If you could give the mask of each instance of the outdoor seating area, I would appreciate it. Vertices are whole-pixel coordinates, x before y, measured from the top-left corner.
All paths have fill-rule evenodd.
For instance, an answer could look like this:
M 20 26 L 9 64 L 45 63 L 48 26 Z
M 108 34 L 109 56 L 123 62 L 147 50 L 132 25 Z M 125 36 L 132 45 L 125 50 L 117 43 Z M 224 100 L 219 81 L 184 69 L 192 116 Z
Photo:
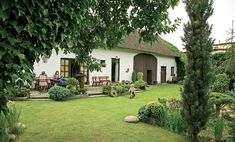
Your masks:
M 112 82 L 110 81 L 108 76 L 93 76 L 92 79 L 92 86 L 101 86 L 105 84 L 106 85 L 108 85 Z

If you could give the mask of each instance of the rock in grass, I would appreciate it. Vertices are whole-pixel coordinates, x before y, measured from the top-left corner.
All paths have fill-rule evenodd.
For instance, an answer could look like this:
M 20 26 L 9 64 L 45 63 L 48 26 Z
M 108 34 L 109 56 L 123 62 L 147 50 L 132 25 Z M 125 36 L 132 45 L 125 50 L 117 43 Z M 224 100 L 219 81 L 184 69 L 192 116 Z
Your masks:
M 126 116 L 124 119 L 125 122 L 130 123 L 138 123 L 139 122 L 139 118 L 136 116 Z
M 16 135 L 14 134 L 9 134 L 9 136 L 8 136 L 10 141 L 14 141 L 16 139 Z

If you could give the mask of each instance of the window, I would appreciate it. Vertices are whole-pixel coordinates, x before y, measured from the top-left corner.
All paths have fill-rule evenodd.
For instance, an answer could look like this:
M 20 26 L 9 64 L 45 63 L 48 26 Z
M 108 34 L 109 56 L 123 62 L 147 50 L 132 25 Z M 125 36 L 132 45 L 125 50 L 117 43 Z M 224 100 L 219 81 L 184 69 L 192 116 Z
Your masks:
M 68 78 L 69 76 L 69 69 L 70 63 L 69 65 L 70 59 L 68 59 L 62 58 L 61 61 L 61 69 L 60 76 L 63 78 Z
M 106 67 L 106 65 L 105 60 L 100 60 L 101 67 Z
M 171 67 L 171 76 L 175 76 L 174 69 L 174 67 Z

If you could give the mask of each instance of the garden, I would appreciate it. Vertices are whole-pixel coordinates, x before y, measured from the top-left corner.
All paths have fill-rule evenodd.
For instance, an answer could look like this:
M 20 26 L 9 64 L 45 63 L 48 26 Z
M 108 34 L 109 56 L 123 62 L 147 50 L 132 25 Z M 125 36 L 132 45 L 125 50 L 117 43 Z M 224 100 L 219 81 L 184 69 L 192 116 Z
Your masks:
M 169 85 L 160 85 L 150 89 L 151 90 L 140 93 L 137 93 L 135 99 L 129 99 L 127 95 L 115 97 L 106 97 L 88 98 L 64 101 L 60 102 L 56 101 L 20 101 L 14 102 L 15 106 L 21 110 L 21 120 L 27 127 L 24 133 L 20 135 L 17 141 L 28 142 L 28 141 L 57 142 L 72 141 L 70 142 L 87 141 L 100 141 L 104 142 L 115 141 L 153 141 L 170 141 L 168 142 L 180 141 L 184 142 L 188 141 L 186 137 L 169 131 L 164 128 L 143 123 L 139 123 L 133 124 L 124 122 L 123 119 L 128 115 L 138 115 L 138 111 L 140 107 L 148 102 L 157 101 L 157 98 L 163 98 L 168 99 L 173 98 L 180 99 L 180 90 L 181 85 L 175 85 L 171 84 Z

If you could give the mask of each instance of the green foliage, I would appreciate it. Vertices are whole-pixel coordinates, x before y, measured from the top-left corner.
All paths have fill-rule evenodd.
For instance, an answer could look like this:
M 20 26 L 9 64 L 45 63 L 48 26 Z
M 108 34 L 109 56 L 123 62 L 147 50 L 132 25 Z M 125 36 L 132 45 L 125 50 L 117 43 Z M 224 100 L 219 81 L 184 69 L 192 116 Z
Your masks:
M 230 131 L 229 132 L 231 141 L 235 141 L 235 122 L 233 122 L 228 126 L 230 127 Z
M 168 101 L 168 105 L 170 110 L 180 110 L 181 107 L 182 109 L 182 101 L 175 99 L 171 99 L 169 100 Z
M 133 71 L 132 74 L 132 82 L 138 81 L 137 80 L 137 75 L 135 71 Z
M 138 72 L 137 75 L 137 82 L 139 80 L 143 80 L 143 73 L 142 72 Z
M 230 134 L 229 138 L 230 136 L 230 140 L 232 140 L 232 142 L 234 142 L 235 140 L 235 118 L 233 118 L 233 119 L 229 125 L 230 130 L 229 128 L 229 136 Z M 234 104 L 231 106 L 231 109 L 234 113 L 235 111 L 235 104 Z
M 208 120 L 210 113 L 210 108 L 208 102 L 209 98 L 208 94 L 212 78 L 211 59 L 211 53 L 213 45 L 213 40 L 210 36 L 212 28 L 208 23 L 209 17 L 213 14 L 213 10 L 212 6 L 213 4 L 213 0 L 201 0 L 197 1 L 193 0 L 183 0 L 186 5 L 186 10 L 189 16 L 189 20 L 187 24 L 184 24 L 184 36 L 182 40 L 185 44 L 187 60 L 186 69 L 186 75 L 182 92 L 182 116 L 188 127 L 189 133 L 192 139 L 190 139 L 194 142 L 198 141 L 198 134 L 205 126 Z
M 14 93 L 10 94 L 9 97 L 10 100 L 14 100 L 16 96 L 17 97 L 29 97 L 30 95 L 30 89 L 29 89 L 25 87 L 21 87 L 15 86 L 15 90 Z
M 165 99 L 158 99 L 158 102 L 160 103 L 154 102 L 152 102 L 144 106 L 141 106 L 138 112 L 139 117 L 141 122 L 149 123 L 154 125 L 156 124 L 159 126 L 164 127 L 174 132 L 181 133 L 186 132 L 187 128 L 187 126 L 181 115 L 180 110 L 181 109 L 170 109 L 168 105 L 167 104 L 167 100 Z
M 229 79 L 227 75 L 225 74 L 218 74 L 217 76 L 216 74 L 215 80 L 212 86 L 212 90 L 215 92 L 218 92 L 223 93 L 228 91 L 229 87 Z
M 121 83 L 117 83 L 114 88 L 115 88 L 116 91 L 118 95 L 121 95 L 128 92 L 128 86 Z
M 53 0 L 49 1 L 33 1 L 33 2 L 25 0 L 20 1 L 12 0 L 1 0 L 0 5 L 0 42 L 0 101 L 0 111 L 6 111 L 7 94 L 11 94 L 14 89 L 14 82 L 19 78 L 30 82 L 34 62 L 39 60 L 43 56 L 50 56 L 53 48 L 58 52 L 60 47 L 65 53 L 72 52 L 76 54 L 76 60 L 80 63 L 87 63 L 89 70 L 99 69 L 100 67 L 94 58 L 91 57 L 90 54 L 94 48 L 111 48 L 116 46 L 121 40 L 123 36 L 129 34 L 137 29 L 139 30 L 140 40 L 147 41 L 154 41 L 159 34 L 164 33 L 168 33 L 175 30 L 179 23 L 179 19 L 176 19 L 173 24 L 169 19 L 168 14 L 168 8 L 173 7 L 177 4 L 179 0 L 169 0 L 161 2 L 157 1 L 158 0 L 139 2 L 138 0 L 128 1 L 90 1 L 69 0 L 65 2 Z
M 48 92 L 49 96 L 49 98 L 54 100 L 56 101 L 60 101 L 64 100 L 73 94 L 70 93 L 70 90 L 66 88 L 59 86 L 55 86 L 51 88 L 50 88 Z
M 159 105 L 157 102 L 153 102 L 148 104 L 143 107 L 143 106 L 140 108 L 138 113 L 140 120 L 141 121 L 155 125 L 156 124 L 160 126 L 164 126 L 166 122 L 167 112 L 164 106 L 163 105 Z
M 181 115 L 180 110 L 172 110 L 168 112 L 166 123 L 166 127 L 170 130 L 174 132 L 181 133 L 186 132 L 187 128 L 187 126 Z
M 225 73 L 225 69 L 224 64 L 223 64 L 226 59 L 227 61 L 227 57 L 225 53 L 220 52 L 218 53 L 213 54 L 211 58 L 212 58 L 213 67 L 215 75 L 216 74 L 221 74 Z
M 2 113 L 0 113 L 0 141 L 3 142 L 8 142 L 8 134 L 7 121 L 4 114 Z
M 86 94 L 87 92 L 87 88 L 80 88 L 80 90 L 79 90 L 81 94 Z
M 147 82 L 146 82 L 143 80 L 138 80 L 134 82 L 135 89 L 136 88 L 143 90 L 146 90 L 147 86 Z
M 180 55 L 181 56 L 176 58 L 177 72 L 177 79 L 178 81 L 182 81 L 184 79 L 185 73 L 186 58 L 186 57 L 185 53 L 181 52 L 179 53 Z
M 6 142 L 10 141 L 9 139 L 9 135 L 11 134 L 18 135 L 22 133 L 23 133 L 24 129 L 25 129 L 25 125 L 19 122 L 21 112 L 17 110 L 15 106 L 11 106 L 9 109 L 9 111 L 6 116 L 2 113 L 0 113 L 0 141 L 2 142 Z
M 223 118 L 217 118 L 214 123 L 213 126 L 214 124 L 214 135 L 216 142 L 220 142 L 222 140 L 224 128 L 225 128 L 225 123 Z
M 76 78 L 72 77 L 73 78 L 68 78 L 67 83 L 66 89 L 67 87 L 70 91 L 71 95 L 78 95 L 82 92 L 80 92 L 81 90 L 77 87 L 79 86 L 79 82 Z
M 230 95 L 229 94 L 219 93 L 214 92 L 210 94 L 210 98 L 209 101 L 215 111 L 216 116 L 219 116 L 220 115 L 220 111 L 227 105 L 232 104 L 235 102 L 234 98 Z
M 9 109 L 9 113 L 6 116 L 6 117 L 8 124 L 8 132 L 9 134 L 13 134 L 18 135 L 22 133 L 24 129 L 24 125 L 21 123 L 19 121 L 21 113 L 22 112 L 18 111 L 14 106 Z
M 111 85 L 105 85 L 107 86 L 103 86 L 102 89 L 103 94 L 110 94 L 112 89 Z
M 77 89 L 79 84 L 79 82 L 76 78 L 72 77 L 70 78 L 68 78 L 67 82 L 67 86 L 65 86 L 69 89 L 73 89 L 71 88 L 76 89 Z

